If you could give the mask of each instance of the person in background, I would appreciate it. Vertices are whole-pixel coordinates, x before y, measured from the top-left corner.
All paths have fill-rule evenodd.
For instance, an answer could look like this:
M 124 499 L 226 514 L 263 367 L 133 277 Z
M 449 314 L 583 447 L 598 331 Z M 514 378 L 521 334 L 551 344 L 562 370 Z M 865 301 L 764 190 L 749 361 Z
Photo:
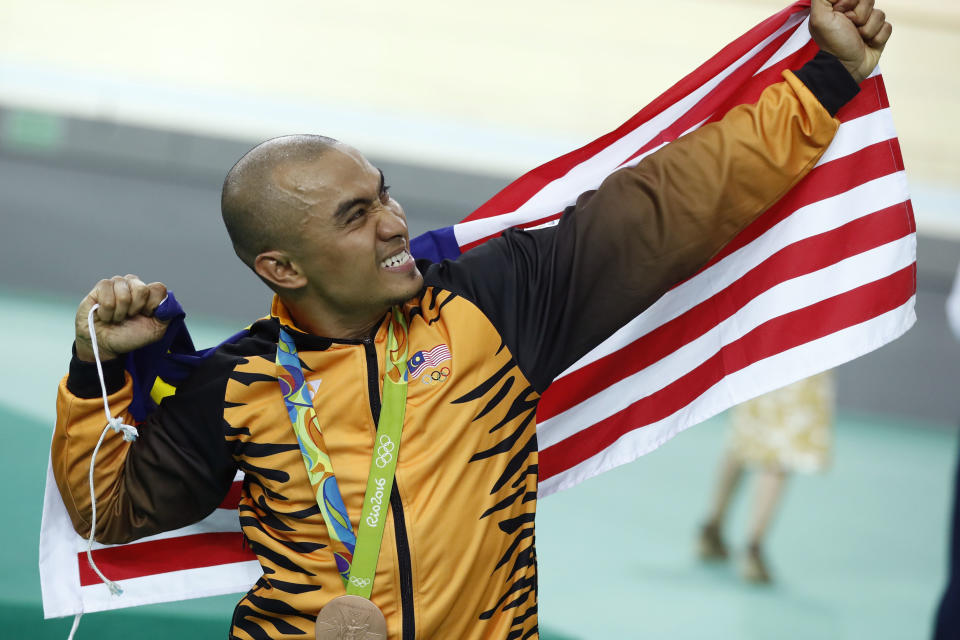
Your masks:
M 796 472 L 805 473 L 822 472 L 828 464 L 830 455 L 835 393 L 832 373 L 826 372 L 802 380 L 739 405 L 730 411 L 731 431 L 730 445 L 721 462 L 711 509 L 699 535 L 698 551 L 701 558 L 709 561 L 726 560 L 729 554 L 722 533 L 730 502 L 740 484 L 745 469 L 755 470 L 757 477 L 746 551 L 742 565 L 742 574 L 747 581 L 760 584 L 769 583 L 772 579 L 763 554 L 764 539 L 779 504 L 788 475 Z
M 950 554 L 947 585 L 939 605 L 935 621 L 934 640 L 951 640 L 960 639 L 960 458 L 958 458 L 954 484 L 954 494 L 951 536 L 949 544 Z M 946 304 L 946 313 L 949 325 L 955 338 L 960 342 L 960 265 L 958 265 L 958 272 Z

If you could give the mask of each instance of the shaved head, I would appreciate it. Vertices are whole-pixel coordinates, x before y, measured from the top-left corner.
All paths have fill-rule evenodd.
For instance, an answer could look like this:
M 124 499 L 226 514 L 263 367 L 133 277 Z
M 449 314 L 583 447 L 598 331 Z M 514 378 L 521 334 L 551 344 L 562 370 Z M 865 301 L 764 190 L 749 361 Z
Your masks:
M 423 279 L 411 254 L 405 212 L 391 195 L 383 173 L 356 149 L 333 139 L 314 135 L 292 135 L 268 140 L 246 153 L 228 173 L 224 181 L 221 204 L 223 218 L 238 256 L 273 290 L 301 327 L 319 335 L 355 338 L 365 336 L 393 306 L 409 299 L 422 287 Z
M 287 187 L 277 177 L 278 169 L 295 164 L 309 164 L 341 144 L 337 140 L 324 136 L 303 134 L 278 137 L 262 143 L 245 154 L 229 171 L 223 183 L 221 202 L 222 216 L 236 253 L 244 263 L 252 268 L 257 255 L 270 250 L 294 250 L 299 244 L 299 232 L 306 210 L 312 203 L 295 189 Z

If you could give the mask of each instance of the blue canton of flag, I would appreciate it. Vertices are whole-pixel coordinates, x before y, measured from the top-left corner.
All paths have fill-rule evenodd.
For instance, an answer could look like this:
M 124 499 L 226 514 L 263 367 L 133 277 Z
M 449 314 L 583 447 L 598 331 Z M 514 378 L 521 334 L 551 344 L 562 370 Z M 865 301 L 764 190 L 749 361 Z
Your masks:
M 408 361 L 408 371 L 411 377 L 415 376 L 415 372 L 420 366 L 424 364 L 424 351 L 417 351 Z

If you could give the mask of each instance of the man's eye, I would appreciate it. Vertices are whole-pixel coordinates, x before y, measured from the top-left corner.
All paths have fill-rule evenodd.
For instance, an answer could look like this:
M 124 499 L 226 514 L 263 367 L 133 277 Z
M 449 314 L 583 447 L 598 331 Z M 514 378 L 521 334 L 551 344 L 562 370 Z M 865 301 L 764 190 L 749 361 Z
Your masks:
M 380 199 L 382 203 L 386 204 L 390 199 L 389 190 L 391 186 L 385 185 L 384 186 L 381 191 L 380 195 Z
M 348 222 L 353 222 L 358 220 L 362 218 L 366 213 L 366 209 L 356 209 L 348 218 Z

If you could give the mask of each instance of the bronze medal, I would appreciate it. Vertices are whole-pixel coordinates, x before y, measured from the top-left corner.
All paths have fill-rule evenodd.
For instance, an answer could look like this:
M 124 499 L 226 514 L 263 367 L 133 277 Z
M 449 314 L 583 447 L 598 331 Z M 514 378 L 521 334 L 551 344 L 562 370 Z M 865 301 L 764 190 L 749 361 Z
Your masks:
M 353 595 L 344 595 L 333 599 L 322 608 L 316 620 L 316 640 L 386 640 L 387 635 L 385 617 L 376 605 L 366 598 Z

